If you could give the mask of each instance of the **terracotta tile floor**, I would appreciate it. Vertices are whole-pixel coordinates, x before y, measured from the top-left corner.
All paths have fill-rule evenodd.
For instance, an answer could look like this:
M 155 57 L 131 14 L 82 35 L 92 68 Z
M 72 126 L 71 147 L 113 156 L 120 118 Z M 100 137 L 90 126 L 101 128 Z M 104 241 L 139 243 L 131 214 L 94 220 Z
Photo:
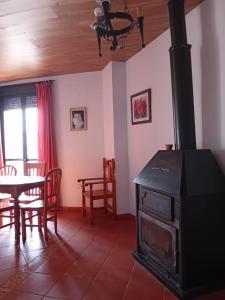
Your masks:
M 173 295 L 152 275 L 134 261 L 131 255 L 135 247 L 135 224 L 132 218 L 124 216 L 115 221 L 108 217 L 97 217 L 95 225 L 91 226 L 86 218 L 82 218 L 79 212 L 60 212 L 59 217 L 59 236 L 55 235 L 53 230 L 50 226 L 51 237 L 48 246 L 34 228 L 33 232 L 27 229 L 27 243 L 15 247 L 13 228 L 1 229 L 0 234 L 0 299 L 21 300 L 43 300 L 58 299 L 77 300 L 81 299 L 88 300 L 174 300 L 178 299 Z M 225 300 L 225 290 L 210 295 L 199 297 L 198 300 Z

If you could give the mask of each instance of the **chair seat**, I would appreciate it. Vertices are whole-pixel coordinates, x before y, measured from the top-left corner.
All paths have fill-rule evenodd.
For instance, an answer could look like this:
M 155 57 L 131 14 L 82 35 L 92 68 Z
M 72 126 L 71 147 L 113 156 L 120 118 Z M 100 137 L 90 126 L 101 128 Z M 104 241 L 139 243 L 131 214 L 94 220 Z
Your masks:
M 32 202 L 40 199 L 40 196 L 38 195 L 30 195 L 22 194 L 21 196 L 20 194 L 19 200 L 21 203 L 25 202 L 23 203 Z
M 110 191 L 106 191 L 106 192 L 105 194 L 104 190 L 93 190 L 92 192 L 93 198 L 98 199 L 103 199 L 105 196 L 106 194 L 108 198 L 109 197 L 112 196 L 112 192 Z M 90 198 L 90 191 L 85 191 L 84 195 L 85 195 L 86 198 Z
M 6 200 L 10 198 L 11 198 L 11 194 L 4 193 L 0 193 L 0 203 L 2 199 L 3 200 Z
M 29 203 L 25 204 L 27 203 L 21 203 L 20 205 L 20 209 L 30 210 L 34 210 L 43 209 L 44 207 L 44 201 L 42 200 L 36 200 L 36 201 Z M 55 204 L 54 203 L 50 203 L 47 205 L 47 209 L 51 209 L 54 208 Z
M 6 205 L 8 206 L 1 207 L 0 210 L 0 214 L 7 211 L 12 210 L 14 207 L 14 205 L 9 203 L 9 204 Z
M 42 200 L 39 200 L 26 204 L 21 203 L 20 205 L 20 209 L 31 210 L 43 209 L 44 207 L 44 201 Z

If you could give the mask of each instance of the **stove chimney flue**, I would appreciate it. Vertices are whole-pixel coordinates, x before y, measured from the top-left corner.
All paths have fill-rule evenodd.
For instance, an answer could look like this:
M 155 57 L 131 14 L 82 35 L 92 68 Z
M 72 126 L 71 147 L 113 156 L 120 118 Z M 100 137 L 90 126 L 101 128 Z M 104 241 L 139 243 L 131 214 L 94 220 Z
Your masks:
M 170 22 L 171 37 L 172 45 L 170 49 L 171 76 L 172 84 L 173 107 L 174 117 L 175 143 L 175 147 L 177 150 L 192 149 L 196 149 L 196 139 L 195 128 L 194 107 L 193 88 L 192 77 L 191 54 L 191 46 L 187 42 L 186 26 L 185 19 L 184 0 L 171 0 L 168 2 Z

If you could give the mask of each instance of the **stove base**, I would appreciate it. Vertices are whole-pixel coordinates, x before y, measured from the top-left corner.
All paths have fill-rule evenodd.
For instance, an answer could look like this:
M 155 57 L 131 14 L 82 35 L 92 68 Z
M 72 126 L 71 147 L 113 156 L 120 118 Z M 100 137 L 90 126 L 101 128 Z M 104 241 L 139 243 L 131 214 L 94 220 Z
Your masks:
M 224 280 L 208 283 L 204 285 L 199 286 L 192 289 L 184 290 L 181 289 L 179 283 L 176 283 L 172 278 L 166 277 L 165 273 L 162 272 L 154 263 L 155 262 L 146 262 L 146 260 L 136 251 L 134 251 L 133 254 L 134 259 L 147 269 L 161 282 L 176 296 L 180 299 L 183 300 L 190 300 L 194 297 L 199 296 L 203 294 L 211 293 L 220 290 L 225 289 L 225 278 Z

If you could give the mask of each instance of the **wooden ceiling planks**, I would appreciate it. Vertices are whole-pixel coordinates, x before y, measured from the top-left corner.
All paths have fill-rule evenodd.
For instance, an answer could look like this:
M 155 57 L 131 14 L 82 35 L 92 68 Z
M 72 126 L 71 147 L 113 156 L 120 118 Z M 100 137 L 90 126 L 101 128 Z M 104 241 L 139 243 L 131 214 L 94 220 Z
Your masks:
M 103 40 L 103 57 L 99 59 L 97 51 L 96 35 L 90 26 L 94 19 L 93 11 L 96 5 L 95 0 L 8 0 L 4 1 L 0 0 L 0 60 L 1 64 L 0 81 L 1 83 L 14 80 L 46 76 L 76 73 L 101 70 L 110 60 L 114 60 L 125 61 L 141 50 L 139 33 L 137 28 L 125 39 L 126 47 L 115 52 L 110 52 L 108 43 Z M 137 6 L 142 5 L 144 10 L 145 22 L 145 40 L 146 44 L 152 41 L 169 27 L 167 0 L 129 0 L 128 2 L 131 15 L 135 16 Z M 186 12 L 189 12 L 204 0 L 186 0 Z M 123 0 L 114 0 L 112 4 L 112 10 L 123 10 Z

